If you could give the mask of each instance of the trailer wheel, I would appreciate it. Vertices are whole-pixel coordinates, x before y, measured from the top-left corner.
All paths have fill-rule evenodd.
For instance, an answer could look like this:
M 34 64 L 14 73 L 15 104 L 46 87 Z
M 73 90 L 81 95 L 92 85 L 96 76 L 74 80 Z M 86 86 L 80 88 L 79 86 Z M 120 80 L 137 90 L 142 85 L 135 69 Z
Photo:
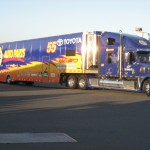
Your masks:
M 70 75 L 67 80 L 67 86 L 71 89 L 76 89 L 78 85 L 78 80 L 76 76 L 72 75 Z
M 86 76 L 80 76 L 79 78 L 78 85 L 80 89 L 85 90 L 88 88 L 87 83 L 87 81 Z
M 8 75 L 6 81 L 7 84 L 10 84 L 11 83 L 11 79 L 10 75 Z
M 150 79 L 149 79 L 145 81 L 144 80 L 142 91 L 143 89 L 144 93 L 146 93 L 147 96 L 150 96 Z

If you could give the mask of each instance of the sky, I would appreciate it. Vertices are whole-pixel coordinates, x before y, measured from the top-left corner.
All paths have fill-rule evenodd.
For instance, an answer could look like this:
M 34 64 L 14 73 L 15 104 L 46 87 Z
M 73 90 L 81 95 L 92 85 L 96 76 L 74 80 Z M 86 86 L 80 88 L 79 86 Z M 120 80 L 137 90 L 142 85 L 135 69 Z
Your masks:
M 52 36 L 64 34 L 80 32 L 101 31 L 106 31 L 119 32 L 120 29 L 122 32 L 127 33 L 135 34 L 135 27 L 142 27 L 143 31 L 150 33 L 150 0 L 143 0 L 139 1 L 135 0 L 82 0 L 0 0 L 0 43 L 5 42 L 16 41 L 30 39 Z

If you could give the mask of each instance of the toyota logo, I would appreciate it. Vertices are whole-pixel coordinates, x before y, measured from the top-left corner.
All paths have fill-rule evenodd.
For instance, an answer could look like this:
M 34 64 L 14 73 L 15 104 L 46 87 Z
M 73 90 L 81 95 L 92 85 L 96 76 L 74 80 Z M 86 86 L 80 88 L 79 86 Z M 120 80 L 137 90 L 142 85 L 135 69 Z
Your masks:
M 63 44 L 63 40 L 61 39 L 60 38 L 57 42 L 58 47 L 59 46 L 62 46 Z

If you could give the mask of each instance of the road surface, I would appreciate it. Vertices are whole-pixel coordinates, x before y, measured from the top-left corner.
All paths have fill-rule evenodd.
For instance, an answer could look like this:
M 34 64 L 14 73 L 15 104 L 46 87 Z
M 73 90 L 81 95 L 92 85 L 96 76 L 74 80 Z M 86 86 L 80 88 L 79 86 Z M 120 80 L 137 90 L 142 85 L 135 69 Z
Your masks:
M 34 87 L 30 87 L 23 85 L 9 85 L 0 83 L 0 150 L 73 150 L 150 150 L 150 98 L 145 95 L 146 94 L 119 91 L 105 90 L 80 90 L 78 89 L 74 90 L 63 88 Z M 7 139 L 13 135 L 14 140 L 5 143 L 1 138 L 6 134 L 8 135 Z M 50 135 L 51 140 L 46 142 L 41 138 L 46 135 Z M 25 140 L 25 143 L 21 142 L 16 143 L 14 142 L 19 136 Z M 27 140 L 25 139 L 30 139 L 31 135 L 36 137 L 37 141 Z M 65 140 L 66 136 L 74 141 Z M 57 135 L 62 136 L 61 141 Z

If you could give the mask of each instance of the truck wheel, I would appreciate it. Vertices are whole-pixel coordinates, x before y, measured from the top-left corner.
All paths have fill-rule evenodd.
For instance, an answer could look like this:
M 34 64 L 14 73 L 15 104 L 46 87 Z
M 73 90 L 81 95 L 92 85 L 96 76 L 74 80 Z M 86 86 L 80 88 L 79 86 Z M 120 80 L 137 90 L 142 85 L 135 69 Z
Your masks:
M 76 76 L 72 75 L 70 75 L 67 80 L 67 86 L 71 89 L 76 89 L 78 85 L 78 81 Z
M 8 75 L 6 81 L 7 84 L 10 84 L 11 83 L 11 79 L 10 75 Z
M 78 83 L 78 85 L 80 89 L 85 90 L 88 88 L 87 83 L 87 81 L 86 76 L 80 76 Z
M 143 87 L 143 91 L 147 94 L 145 95 L 150 96 L 150 80 L 149 79 L 145 81 L 144 80 Z

